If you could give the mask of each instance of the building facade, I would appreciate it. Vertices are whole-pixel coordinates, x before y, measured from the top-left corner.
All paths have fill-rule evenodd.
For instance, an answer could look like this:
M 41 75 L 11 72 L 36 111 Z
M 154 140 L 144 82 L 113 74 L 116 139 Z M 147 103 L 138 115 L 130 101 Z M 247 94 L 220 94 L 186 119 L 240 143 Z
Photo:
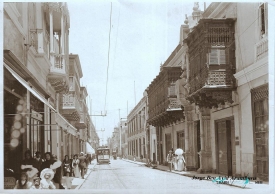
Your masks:
M 231 176 L 243 176 L 248 175 L 264 180 L 268 179 L 269 170 L 268 163 L 268 69 L 267 3 L 213 3 L 202 13 L 195 3 L 193 15 L 187 19 L 183 34 L 184 46 L 188 50 L 183 57 L 187 59 L 183 69 L 183 73 L 179 81 L 180 85 L 178 95 L 184 107 L 187 139 L 186 159 L 188 169 L 196 169 L 200 172 L 209 172 Z
M 85 114 L 87 110 L 83 101 L 87 95 L 86 89 L 80 89 L 83 110 L 78 116 L 83 119 L 77 123 L 67 122 L 66 115 L 62 116 L 63 108 L 63 95 L 70 93 L 69 38 L 70 18 L 67 4 L 54 2 L 48 3 L 32 3 L 17 2 L 15 3 L 4 3 L 4 34 L 3 51 L 4 79 L 4 168 L 8 168 L 13 169 L 16 174 L 20 172 L 20 166 L 21 162 L 24 158 L 24 152 L 29 149 L 34 156 L 35 151 L 40 151 L 42 154 L 48 151 L 57 155 L 59 159 L 63 159 L 64 155 L 70 155 L 74 152 L 85 151 L 85 143 L 83 146 L 77 143 L 78 140 L 86 141 L 87 132 L 81 132 L 82 129 L 87 129 L 87 123 Z M 85 123 L 85 127 L 79 126 Z
M 153 126 L 156 128 L 149 127 L 152 134 L 156 134 L 157 142 L 151 142 L 150 145 L 154 147 L 149 149 L 157 151 L 156 156 L 157 163 L 166 165 L 166 157 L 170 150 L 175 150 L 178 148 L 185 150 L 185 143 L 184 139 L 185 137 L 184 128 L 185 130 L 184 121 L 183 108 L 177 96 L 177 85 L 176 81 L 180 78 L 182 71 L 182 58 L 183 48 L 181 44 L 179 44 L 161 67 L 160 70 L 159 75 L 152 81 L 147 90 L 148 96 L 148 124 Z M 156 150 L 155 147 L 155 143 L 157 143 Z
M 128 145 L 128 159 L 133 160 L 146 162 L 147 154 L 146 139 L 146 111 L 147 103 L 146 104 L 147 98 L 148 97 L 144 96 L 127 116 L 128 135 L 127 139 Z

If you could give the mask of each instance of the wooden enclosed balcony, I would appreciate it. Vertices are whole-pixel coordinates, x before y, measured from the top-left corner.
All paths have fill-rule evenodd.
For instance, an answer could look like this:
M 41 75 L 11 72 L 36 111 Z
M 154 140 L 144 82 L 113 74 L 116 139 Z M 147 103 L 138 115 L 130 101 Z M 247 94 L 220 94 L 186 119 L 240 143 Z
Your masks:
M 64 94 L 63 97 L 62 109 L 62 113 L 66 119 L 73 121 L 79 121 L 81 117 L 82 112 L 81 109 L 80 104 L 78 98 L 74 95 L 76 94 L 71 93 L 69 94 Z
M 179 120 L 183 119 L 183 111 L 182 107 L 178 104 L 174 86 L 176 86 L 173 83 L 180 78 L 181 72 L 181 67 L 163 67 L 163 69 L 150 85 L 148 90 L 149 110 L 149 115 L 148 124 L 155 126 L 162 126 L 170 124 Z
M 87 126 L 85 120 L 86 114 L 82 112 L 81 114 L 80 112 L 80 120 L 75 124 L 77 125 L 75 125 L 77 129 L 85 129 Z
M 224 104 L 226 102 L 232 103 L 232 92 L 235 88 L 235 79 L 233 75 L 235 72 L 235 51 L 234 28 L 235 19 L 201 19 L 198 24 L 188 36 L 186 40 L 185 40 L 188 45 L 189 49 L 190 62 L 189 66 L 190 71 L 188 81 L 188 88 L 187 86 L 188 95 L 186 98 L 190 103 L 194 103 L 202 107 L 210 107 L 208 108 L 216 107 L 220 104 Z

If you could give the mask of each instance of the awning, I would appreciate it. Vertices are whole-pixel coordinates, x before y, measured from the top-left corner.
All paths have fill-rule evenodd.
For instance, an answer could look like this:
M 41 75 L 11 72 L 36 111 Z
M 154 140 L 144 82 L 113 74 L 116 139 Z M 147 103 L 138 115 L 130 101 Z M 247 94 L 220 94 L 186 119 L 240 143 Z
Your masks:
M 87 154 L 95 154 L 95 151 L 92 147 L 87 141 L 86 144 L 86 150 Z
M 14 71 L 7 65 L 4 63 L 5 68 L 25 87 L 28 90 L 37 98 L 51 109 L 55 114 L 56 121 L 58 125 L 62 127 L 62 128 L 67 130 L 67 131 L 73 135 L 76 135 L 76 128 L 71 125 L 61 114 L 56 111 L 54 107 L 50 105 L 50 104 L 42 95 L 29 85 L 27 81 L 26 81 L 22 78 Z
M 75 136 L 77 132 L 77 129 L 73 126 L 59 113 L 55 113 L 55 120 L 58 125 L 59 126 L 63 128 L 63 130 L 65 130 L 69 133 Z
M 42 102 L 45 104 L 55 112 L 56 112 L 56 111 L 45 98 L 40 95 L 42 94 L 40 94 L 33 88 L 22 78 L 7 65 L 4 63 L 5 68 L 21 83 L 24 87 L 28 90 L 37 98 Z

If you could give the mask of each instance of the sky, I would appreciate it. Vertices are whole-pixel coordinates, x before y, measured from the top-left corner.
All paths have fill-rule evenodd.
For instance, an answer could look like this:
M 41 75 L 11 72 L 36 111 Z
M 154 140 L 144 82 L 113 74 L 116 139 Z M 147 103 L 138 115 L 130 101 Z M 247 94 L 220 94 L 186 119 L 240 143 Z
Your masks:
M 109 1 L 85 1 L 69 1 L 68 6 L 70 14 L 70 20 L 69 47 L 70 53 L 78 54 L 82 68 L 83 76 L 80 80 L 81 85 L 86 87 L 89 95 L 87 99 L 89 110 L 91 115 L 99 115 L 105 111 L 107 112 L 107 117 L 96 116 L 92 116 L 92 120 L 99 136 L 106 143 L 108 137 L 111 137 L 114 127 L 118 126 L 120 118 L 126 118 L 129 113 L 142 98 L 145 90 L 159 73 L 161 63 L 164 63 L 169 56 L 179 43 L 180 27 L 184 22 L 186 13 L 189 17 L 192 13 L 194 3 L 190 1 L 177 0 L 167 1 L 163 0 L 153 1 L 131 1 L 125 0 Z M 200 3 L 200 9 L 203 10 L 203 3 Z M 108 83 L 107 80 L 107 68 L 108 70 Z M 107 96 L 106 93 L 106 82 L 107 84 Z

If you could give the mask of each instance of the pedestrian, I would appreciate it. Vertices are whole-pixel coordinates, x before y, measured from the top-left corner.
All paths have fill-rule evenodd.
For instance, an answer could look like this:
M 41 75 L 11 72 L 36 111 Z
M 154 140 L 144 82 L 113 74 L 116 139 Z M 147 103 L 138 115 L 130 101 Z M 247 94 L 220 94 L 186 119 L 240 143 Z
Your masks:
M 33 184 L 30 189 L 42 189 L 42 187 L 40 183 L 40 177 L 35 177 L 33 180 Z
M 20 175 L 20 179 L 16 181 L 16 185 L 15 185 L 14 189 L 30 189 L 32 185 L 33 184 L 29 181 L 28 180 L 28 175 L 26 171 L 22 171 Z
M 84 176 L 86 172 L 85 173 L 86 165 L 86 157 L 85 157 L 83 152 L 81 152 L 79 158 L 78 157 L 79 161 L 79 169 L 81 174 L 81 178 L 84 179 Z
M 47 152 L 43 155 L 45 155 L 45 160 L 46 161 L 42 162 L 41 167 L 41 171 L 45 169 L 46 168 L 51 168 L 49 167 L 53 164 L 52 155 L 50 152 Z
M 49 167 L 54 171 L 54 175 L 53 179 L 52 179 L 55 185 L 56 189 L 64 189 L 64 188 L 61 183 L 62 181 L 62 169 L 61 167 L 62 163 L 61 161 L 57 159 L 57 156 L 53 154 L 52 156 L 53 164 Z
M 25 155 L 25 159 L 22 161 L 21 166 L 21 170 L 25 171 L 27 173 L 28 177 L 28 181 L 32 182 L 34 177 L 37 175 L 38 171 L 38 169 L 34 167 L 34 160 L 31 155 L 31 151 L 30 150 L 26 150 L 24 154 Z
M 172 150 L 170 150 L 167 156 L 167 160 L 169 167 L 170 172 L 172 169 L 172 165 L 173 157 Z
M 41 188 L 44 189 L 56 189 L 55 185 L 53 184 L 52 180 L 54 176 L 54 172 L 53 170 L 49 168 L 46 168 L 42 170 L 40 174 L 41 182 L 40 181 L 41 185 Z
M 71 189 L 73 177 L 70 177 L 70 173 L 68 172 L 66 172 L 65 182 L 66 186 L 67 189 Z
M 173 154 L 173 158 L 172 161 L 174 168 L 175 171 L 179 170 L 178 169 L 177 156 L 176 154 Z
M 62 165 L 63 167 L 63 176 L 66 176 L 68 172 L 69 173 L 71 177 L 71 170 L 72 172 L 71 167 L 71 162 L 68 155 L 65 155 Z
M 177 159 L 178 163 L 178 171 L 186 170 L 185 169 L 186 163 L 183 155 L 181 154 L 182 155 L 178 155 Z
M 41 166 L 44 161 L 45 160 L 41 158 L 41 152 L 39 151 L 38 150 L 35 154 L 34 163 L 34 167 L 37 168 L 38 172 L 38 176 L 40 176 L 41 168 Z
M 80 178 L 79 163 L 78 155 L 76 154 L 75 153 L 72 163 L 72 167 L 75 179 L 76 178 Z

